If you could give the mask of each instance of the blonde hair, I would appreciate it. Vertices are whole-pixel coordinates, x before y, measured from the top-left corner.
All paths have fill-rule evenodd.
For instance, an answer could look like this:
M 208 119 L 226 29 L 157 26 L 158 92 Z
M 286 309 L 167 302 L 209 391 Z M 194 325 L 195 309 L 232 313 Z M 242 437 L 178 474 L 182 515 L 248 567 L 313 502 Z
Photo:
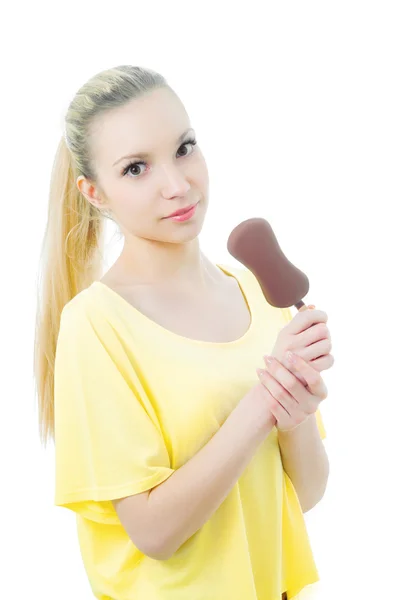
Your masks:
M 61 315 L 64 306 L 77 294 L 101 276 L 102 258 L 104 244 L 105 222 L 105 215 L 88 201 L 80 192 L 76 184 L 77 179 L 81 174 L 95 183 L 96 175 L 90 153 L 89 140 L 90 126 L 94 118 L 158 88 L 166 87 L 172 91 L 163 76 L 149 69 L 128 65 L 113 68 L 103 71 L 93 77 L 80 88 L 68 108 L 65 118 L 65 130 L 57 149 L 51 175 L 47 221 L 40 258 L 41 266 L 38 276 L 37 306 L 34 348 L 34 376 L 38 400 L 40 437 L 45 446 L 50 437 L 54 441 L 54 362 Z

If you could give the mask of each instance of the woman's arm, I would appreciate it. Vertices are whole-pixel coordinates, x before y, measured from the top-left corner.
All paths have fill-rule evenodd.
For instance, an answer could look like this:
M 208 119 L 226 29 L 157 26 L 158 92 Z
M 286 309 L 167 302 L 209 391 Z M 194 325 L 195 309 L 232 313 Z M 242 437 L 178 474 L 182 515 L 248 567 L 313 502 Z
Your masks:
M 275 419 L 267 409 L 262 396 L 264 388 L 259 383 L 245 395 L 210 441 L 195 455 L 161 484 L 149 491 L 122 499 L 113 502 L 121 522 L 135 545 L 145 554 L 158 560 L 165 560 L 172 556 L 181 546 L 186 541 L 206 523 L 225 499 L 243 472 L 260 445 L 270 433 L 275 423 Z
M 303 513 L 307 512 L 313 508 L 324 496 L 329 476 L 329 462 L 325 447 L 319 433 L 315 413 L 307 418 L 308 419 L 291 431 L 282 432 L 278 430 L 278 438 L 283 466 L 297 493 Z

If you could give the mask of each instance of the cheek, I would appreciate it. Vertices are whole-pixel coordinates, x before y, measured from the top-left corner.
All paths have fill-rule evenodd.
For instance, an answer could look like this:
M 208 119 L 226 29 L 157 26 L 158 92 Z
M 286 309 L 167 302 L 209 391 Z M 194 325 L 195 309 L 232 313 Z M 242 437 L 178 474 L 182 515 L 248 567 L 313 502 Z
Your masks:
M 151 219 L 156 212 L 155 208 L 155 204 L 144 190 L 140 192 L 132 190 L 132 186 L 119 186 L 119 188 L 114 190 L 112 198 L 112 202 L 115 214 L 120 224 L 131 232 L 138 231 L 150 223 Z
M 160 213 L 159 206 L 156 206 L 156 202 L 145 196 L 145 193 L 144 193 L 138 197 L 131 196 L 124 199 L 122 204 L 123 218 L 128 225 L 131 231 L 139 231 L 152 226 L 157 216 L 161 217 Z

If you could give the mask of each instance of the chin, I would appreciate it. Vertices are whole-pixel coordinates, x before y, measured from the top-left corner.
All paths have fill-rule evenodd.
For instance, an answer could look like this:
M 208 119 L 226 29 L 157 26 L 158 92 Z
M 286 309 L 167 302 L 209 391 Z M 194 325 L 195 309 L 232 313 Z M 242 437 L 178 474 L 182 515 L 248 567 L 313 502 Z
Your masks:
M 191 241 L 199 236 L 203 227 L 203 218 L 199 221 L 188 223 L 173 223 L 174 227 L 172 232 L 169 232 L 169 236 L 164 236 L 165 240 L 171 243 L 186 243 Z
M 202 229 L 203 223 L 199 223 L 201 224 L 194 226 L 193 224 L 178 231 L 178 230 L 168 237 L 167 241 L 171 243 L 186 243 L 191 241 L 198 237 Z

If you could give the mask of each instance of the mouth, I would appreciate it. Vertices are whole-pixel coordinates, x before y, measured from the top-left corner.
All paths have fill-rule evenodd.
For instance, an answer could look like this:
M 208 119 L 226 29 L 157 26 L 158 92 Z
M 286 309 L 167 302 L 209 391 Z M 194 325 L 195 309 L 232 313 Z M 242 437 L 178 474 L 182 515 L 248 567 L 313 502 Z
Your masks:
M 168 218 L 180 216 L 184 215 L 188 213 L 195 207 L 196 207 L 197 203 L 196 203 L 189 205 L 189 206 L 182 209 L 180 209 L 170 214 L 163 218 Z

